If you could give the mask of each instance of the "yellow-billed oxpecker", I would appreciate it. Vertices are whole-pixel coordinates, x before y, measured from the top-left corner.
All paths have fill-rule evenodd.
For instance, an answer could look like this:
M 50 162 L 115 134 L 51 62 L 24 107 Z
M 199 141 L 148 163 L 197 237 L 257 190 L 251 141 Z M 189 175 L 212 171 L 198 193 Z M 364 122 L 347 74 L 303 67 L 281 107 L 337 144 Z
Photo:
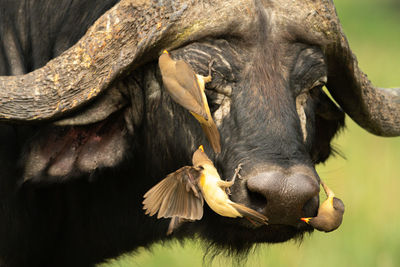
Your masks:
M 212 60 L 209 66 L 209 74 L 205 77 L 195 73 L 189 64 L 182 60 L 178 60 L 176 61 L 171 58 L 168 52 L 165 49 L 163 53 L 159 58 L 159 65 L 164 86 L 173 100 L 189 111 L 200 123 L 203 130 L 215 153 L 221 153 L 220 140 L 220 135 L 216 125 L 211 115 L 205 92 L 205 83 L 211 82 L 211 70 Z
M 309 224 L 319 231 L 323 231 L 328 232 L 332 231 L 336 229 L 341 225 L 345 208 L 343 202 L 338 198 L 336 198 L 334 193 L 325 183 L 321 181 L 321 184 L 327 196 L 327 198 L 321 205 L 318 210 L 318 213 L 316 217 L 301 218 L 301 220 Z
M 153 216 L 158 212 L 157 218 L 171 218 L 171 222 L 167 234 L 171 233 L 183 220 L 200 220 L 203 215 L 203 198 L 213 211 L 222 216 L 234 218 L 240 217 L 244 217 L 256 225 L 260 225 L 267 224 L 268 218 L 254 210 L 230 200 L 225 190 L 233 185 L 240 169 L 240 166 L 235 170 L 235 174 L 231 181 L 225 181 L 221 179 L 215 167 L 204 151 L 201 145 L 194 153 L 192 159 L 193 166 L 185 166 L 170 174 L 146 193 L 143 202 L 145 213 Z

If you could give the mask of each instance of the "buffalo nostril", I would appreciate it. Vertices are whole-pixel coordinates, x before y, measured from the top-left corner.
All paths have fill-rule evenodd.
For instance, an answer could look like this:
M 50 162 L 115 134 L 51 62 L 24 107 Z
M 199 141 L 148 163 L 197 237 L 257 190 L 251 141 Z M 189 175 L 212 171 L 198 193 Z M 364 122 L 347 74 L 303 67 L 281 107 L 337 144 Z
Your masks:
M 252 207 L 263 207 L 267 204 L 267 200 L 265 196 L 259 193 L 251 191 L 248 192 L 248 193 L 250 205 Z
M 319 205 L 319 197 L 317 196 L 313 196 L 315 197 L 310 198 L 305 204 L 303 208 L 303 216 L 306 217 L 313 217 L 317 216 Z
M 262 205 L 271 223 L 281 223 L 294 225 L 298 223 L 299 218 L 308 215 L 313 215 L 317 212 L 318 206 L 319 185 L 317 175 L 313 169 L 305 166 L 298 166 L 287 169 L 277 168 L 271 170 L 260 172 L 255 175 L 251 176 L 247 179 L 247 187 L 250 192 L 249 194 L 250 202 L 258 205 Z

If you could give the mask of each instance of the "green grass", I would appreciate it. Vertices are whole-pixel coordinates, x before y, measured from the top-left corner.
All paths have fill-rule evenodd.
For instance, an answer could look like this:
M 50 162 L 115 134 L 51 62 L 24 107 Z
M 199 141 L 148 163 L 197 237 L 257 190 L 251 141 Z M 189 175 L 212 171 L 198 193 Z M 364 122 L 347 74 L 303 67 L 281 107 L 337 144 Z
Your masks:
M 298 266 L 317 267 L 344 266 L 383 267 L 400 266 L 400 138 L 380 138 L 367 133 L 347 118 L 347 129 L 334 142 L 347 159 L 338 157 L 332 158 L 325 165 L 317 167 L 319 174 L 345 203 L 346 209 L 343 224 L 338 230 L 328 234 L 317 232 L 306 238 L 301 245 L 292 242 L 270 246 L 264 245 L 250 256 L 246 266 L 277 266 L 288 267 Z M 362 68 L 376 85 L 386 87 L 400 86 L 400 5 L 394 0 L 340 0 L 335 1 L 345 32 Z M 192 242 L 187 242 L 183 248 L 180 244 L 154 245 L 151 252 L 143 249 L 134 254 L 101 266 L 106 267 L 122 267 L 139 266 L 143 267 L 160 266 L 201 266 L 203 252 L 199 245 Z M 217 257 L 212 266 L 231 266 L 230 260 Z

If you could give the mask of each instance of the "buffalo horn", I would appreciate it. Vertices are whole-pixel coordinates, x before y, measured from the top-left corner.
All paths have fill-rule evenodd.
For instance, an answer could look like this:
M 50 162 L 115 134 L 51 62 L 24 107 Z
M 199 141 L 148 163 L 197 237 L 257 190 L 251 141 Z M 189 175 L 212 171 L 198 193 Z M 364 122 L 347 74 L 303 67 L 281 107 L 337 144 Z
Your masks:
M 99 18 L 76 44 L 57 57 L 50 61 L 43 67 L 27 74 L 15 76 L 0 76 L 0 120 L 24 122 L 53 119 L 61 116 L 87 103 L 108 88 L 115 78 L 131 71 L 143 64 L 158 57 L 163 49 L 172 49 L 194 40 L 205 37 L 219 35 L 227 32 L 234 33 L 243 29 L 250 20 L 247 12 L 254 2 L 250 0 L 224 1 L 166 1 L 128 0 L 122 0 Z
M 328 65 L 328 82 L 327 86 L 329 91 L 333 97 L 346 113 L 357 123 L 362 127 L 375 135 L 384 136 L 400 136 L 400 88 L 380 88 L 374 86 L 360 69 L 356 58 L 350 48 L 347 40 L 342 30 L 338 21 L 337 40 L 326 47 L 326 53 Z

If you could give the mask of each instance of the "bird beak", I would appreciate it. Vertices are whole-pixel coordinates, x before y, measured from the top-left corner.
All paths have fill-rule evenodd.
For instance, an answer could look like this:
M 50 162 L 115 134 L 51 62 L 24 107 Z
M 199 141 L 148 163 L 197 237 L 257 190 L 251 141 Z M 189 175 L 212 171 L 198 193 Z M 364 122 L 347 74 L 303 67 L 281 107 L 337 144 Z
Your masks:
M 204 149 L 203 145 L 200 145 L 198 149 L 202 152 L 204 152 Z
M 163 50 L 163 54 L 168 54 L 170 53 L 166 50 Z
M 305 222 L 305 223 L 309 224 L 309 222 L 311 218 L 301 218 L 299 219 Z

